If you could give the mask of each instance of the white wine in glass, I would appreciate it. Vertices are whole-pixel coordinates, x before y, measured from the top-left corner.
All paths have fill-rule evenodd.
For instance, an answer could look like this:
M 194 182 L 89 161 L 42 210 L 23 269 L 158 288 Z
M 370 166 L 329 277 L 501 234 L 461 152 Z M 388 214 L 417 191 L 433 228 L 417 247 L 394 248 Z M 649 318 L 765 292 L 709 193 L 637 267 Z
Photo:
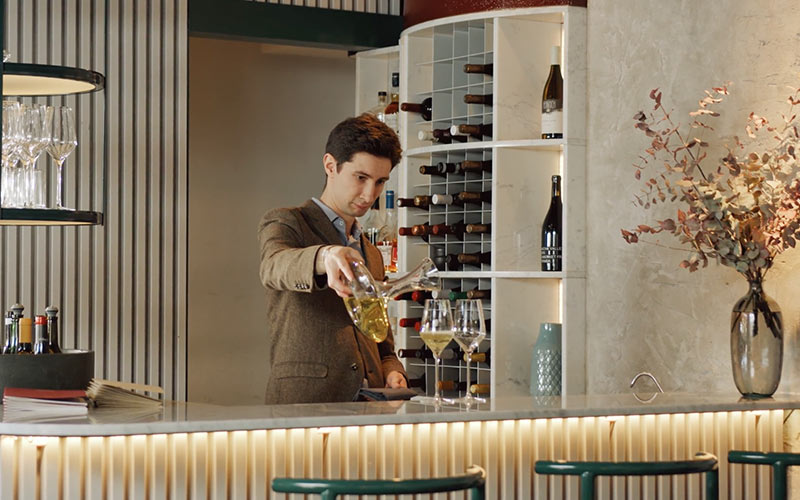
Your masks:
M 435 394 L 432 403 L 438 407 L 443 403 L 451 403 L 453 401 L 441 398 L 439 383 L 439 373 L 442 352 L 453 337 L 453 319 L 448 299 L 426 299 L 420 329 L 420 337 L 432 352 L 435 362 L 434 368 L 435 376 Z

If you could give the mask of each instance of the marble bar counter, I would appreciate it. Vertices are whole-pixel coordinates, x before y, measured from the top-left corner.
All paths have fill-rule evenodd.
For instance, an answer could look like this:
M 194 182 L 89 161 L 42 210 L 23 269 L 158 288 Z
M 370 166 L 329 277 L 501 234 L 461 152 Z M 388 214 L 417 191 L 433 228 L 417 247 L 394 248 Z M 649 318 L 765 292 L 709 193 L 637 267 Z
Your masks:
M 437 408 L 410 401 L 331 403 L 264 406 L 223 406 L 210 404 L 167 402 L 163 409 L 149 412 L 135 410 L 91 409 L 88 417 L 37 421 L 30 419 L 4 420 L 0 425 L 0 435 L 53 436 L 103 436 L 251 430 L 401 424 L 512 420 L 527 419 L 616 416 L 768 410 L 800 408 L 800 394 L 777 394 L 771 398 L 747 400 L 736 394 L 700 394 L 684 393 L 640 394 L 625 393 L 609 395 L 588 395 L 543 398 L 515 397 L 492 399 L 469 408 L 456 405 L 447 405 Z
M 732 449 L 759 451 L 796 451 L 800 394 L 781 394 L 762 400 L 741 400 L 738 394 L 662 394 L 644 403 L 632 394 L 535 399 L 530 397 L 498 398 L 474 408 L 444 407 L 438 409 L 413 402 L 353 403 L 269 406 L 229 406 L 170 402 L 157 412 L 95 410 L 78 419 L 42 421 L 5 419 L 0 425 L 0 498 L 106 499 L 113 498 L 285 498 L 271 493 L 271 481 L 278 476 L 355 479 L 428 478 L 462 473 L 472 463 L 486 469 L 486 499 L 530 498 L 569 499 L 578 497 L 578 480 L 534 474 L 535 460 L 685 460 L 700 450 L 715 454 L 720 460 L 720 498 L 771 498 L 769 468 L 727 464 L 727 452 Z M 665 479 L 652 478 L 598 479 L 602 498 L 626 498 L 629 491 L 644 491 L 643 498 L 703 498 L 700 477 Z

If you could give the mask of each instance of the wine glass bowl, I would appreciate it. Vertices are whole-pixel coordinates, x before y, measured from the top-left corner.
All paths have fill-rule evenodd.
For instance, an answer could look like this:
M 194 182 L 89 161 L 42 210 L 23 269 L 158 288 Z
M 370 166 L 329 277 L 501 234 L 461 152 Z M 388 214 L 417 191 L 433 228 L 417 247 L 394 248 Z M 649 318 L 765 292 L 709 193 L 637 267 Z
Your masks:
M 455 302 L 454 311 L 454 324 L 453 329 L 454 339 L 461 347 L 466 354 L 466 376 L 467 384 L 465 396 L 456 400 L 467 405 L 477 402 L 486 402 L 483 398 L 474 397 L 470 391 L 471 378 L 470 371 L 471 355 L 486 336 L 485 322 L 482 301 L 478 299 L 460 299 Z

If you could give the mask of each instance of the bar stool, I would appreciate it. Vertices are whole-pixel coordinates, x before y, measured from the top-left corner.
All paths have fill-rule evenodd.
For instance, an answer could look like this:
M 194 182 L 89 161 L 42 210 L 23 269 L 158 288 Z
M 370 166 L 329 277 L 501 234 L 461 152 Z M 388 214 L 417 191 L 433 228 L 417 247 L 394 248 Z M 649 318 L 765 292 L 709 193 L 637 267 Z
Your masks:
M 469 489 L 471 500 L 484 500 L 485 470 L 479 466 L 473 465 L 463 475 L 438 478 L 402 480 L 398 479 L 390 480 L 340 480 L 289 478 L 275 478 L 272 483 L 272 490 L 276 492 L 287 493 L 320 494 L 322 500 L 334 500 L 340 495 L 389 495 L 431 493 L 456 491 Z
M 535 472 L 541 474 L 571 475 L 580 476 L 580 494 L 582 500 L 593 500 L 595 493 L 595 477 L 600 476 L 610 476 L 633 475 L 637 476 L 706 473 L 705 491 L 707 500 L 718 500 L 718 464 L 715 456 L 707 453 L 698 453 L 693 460 L 656 462 L 586 462 L 564 461 L 536 461 L 535 466 Z
M 764 465 L 771 465 L 773 470 L 773 500 L 787 499 L 787 466 L 793 466 L 800 465 L 800 454 L 779 452 L 757 452 L 730 450 L 728 456 L 728 462 L 733 463 Z

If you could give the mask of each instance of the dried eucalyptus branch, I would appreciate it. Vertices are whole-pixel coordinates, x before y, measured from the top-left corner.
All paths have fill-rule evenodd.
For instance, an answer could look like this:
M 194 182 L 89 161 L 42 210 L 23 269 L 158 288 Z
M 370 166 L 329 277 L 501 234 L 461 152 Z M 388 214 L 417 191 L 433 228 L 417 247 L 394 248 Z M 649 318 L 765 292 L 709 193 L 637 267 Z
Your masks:
M 746 152 L 747 147 L 737 136 L 733 137 L 734 145 L 725 144 L 726 155 L 718 160 L 713 168 L 708 168 L 708 142 L 689 133 L 682 133 L 661 101 L 662 93 L 655 88 L 649 95 L 654 104 L 652 113 L 638 112 L 634 117 L 635 127 L 652 140 L 634 166 L 634 177 L 645 184 L 640 193 L 635 195 L 635 202 L 646 210 L 660 202 L 681 202 L 687 206 L 676 211 L 676 217 L 658 221 L 656 226 L 641 224 L 630 230 L 621 229 L 622 237 L 629 243 L 637 243 L 643 234 L 671 233 L 681 244 L 690 247 L 690 256 L 679 264 L 693 273 L 701 266 L 706 267 L 711 259 L 734 268 L 749 280 L 763 278 L 777 256 L 800 240 L 800 168 L 795 151 L 800 140 L 794 107 L 800 104 L 800 89 L 787 99 L 789 113 L 781 114 L 782 122 L 775 127 L 765 118 L 754 113 L 749 115 L 745 129 L 748 138 L 752 140 L 764 134 L 769 145 L 762 151 Z M 688 130 L 697 130 L 702 133 L 715 131 L 707 121 L 721 116 L 714 108 L 728 95 L 728 84 L 706 91 L 696 110 L 688 113 L 692 119 Z M 656 169 L 661 171 L 643 175 Z

